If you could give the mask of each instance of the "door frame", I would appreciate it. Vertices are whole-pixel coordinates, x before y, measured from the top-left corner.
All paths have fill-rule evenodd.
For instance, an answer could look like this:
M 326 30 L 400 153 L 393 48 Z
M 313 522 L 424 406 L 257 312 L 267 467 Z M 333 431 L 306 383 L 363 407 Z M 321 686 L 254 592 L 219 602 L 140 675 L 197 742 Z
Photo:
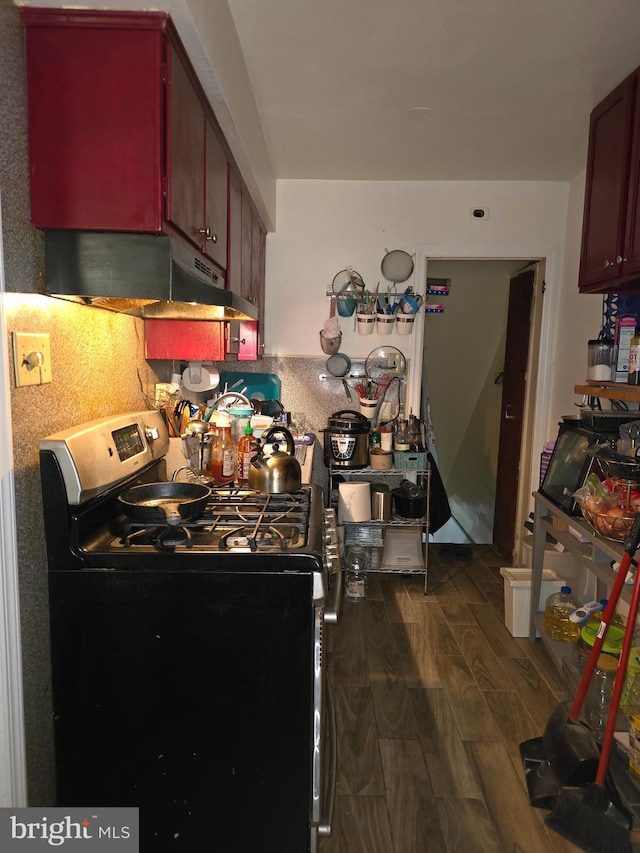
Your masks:
M 12 437 L 10 383 L 6 342 L 8 338 L 4 310 L 4 267 L 1 204 L 0 196 L 0 339 L 4 343 L 0 348 L 0 421 L 0 807 L 21 807 L 27 805 L 26 756 L 22 677 L 18 563 L 16 527 L 14 464 Z
M 532 492 L 537 490 L 538 485 L 536 473 L 539 468 L 539 455 L 547 440 L 552 382 L 552 369 L 555 361 L 560 284 L 561 252 L 557 247 L 537 244 L 499 245 L 488 244 L 483 246 L 451 245 L 419 245 L 416 251 L 416 291 L 421 292 L 426 279 L 428 260 L 527 260 L 539 263 L 540 274 L 544 279 L 544 300 L 537 299 L 543 287 L 536 282 L 534 315 L 538 318 L 539 330 L 536 343 L 538 351 L 537 362 L 532 362 L 533 340 L 530 345 L 528 374 L 534 379 L 527 383 L 521 462 L 522 475 L 520 484 L 516 528 L 514 535 L 514 548 L 517 554 L 524 533 L 522 526 L 533 506 Z M 419 312 L 416 319 L 409 357 L 406 409 L 420 412 L 424 333 L 424 312 Z M 536 330 L 532 327 L 532 339 Z

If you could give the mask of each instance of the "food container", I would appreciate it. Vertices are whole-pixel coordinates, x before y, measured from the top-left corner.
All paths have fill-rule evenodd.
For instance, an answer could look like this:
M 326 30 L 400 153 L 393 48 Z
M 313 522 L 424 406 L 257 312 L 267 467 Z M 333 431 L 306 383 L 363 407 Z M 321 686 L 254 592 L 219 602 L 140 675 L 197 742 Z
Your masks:
M 393 452 L 378 450 L 370 454 L 370 467 L 375 470 L 390 470 L 393 466 Z

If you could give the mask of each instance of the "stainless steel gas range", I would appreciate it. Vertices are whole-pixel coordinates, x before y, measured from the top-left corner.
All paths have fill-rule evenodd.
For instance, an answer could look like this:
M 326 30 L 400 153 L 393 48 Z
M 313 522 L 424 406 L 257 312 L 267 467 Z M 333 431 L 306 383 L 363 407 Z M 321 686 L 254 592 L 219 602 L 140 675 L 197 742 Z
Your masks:
M 101 419 L 49 437 L 40 444 L 40 461 L 49 574 L 56 767 L 59 805 L 140 806 L 142 851 L 201 851 L 298 853 L 317 850 L 319 835 L 330 833 L 330 815 L 335 789 L 335 726 L 323 664 L 323 623 L 337 620 L 339 566 L 334 519 L 324 511 L 321 489 L 310 485 L 288 495 L 264 495 L 244 489 L 214 488 L 202 514 L 181 524 L 143 526 L 125 517 L 119 497 L 134 485 L 166 482 L 167 431 L 159 412 L 148 411 Z

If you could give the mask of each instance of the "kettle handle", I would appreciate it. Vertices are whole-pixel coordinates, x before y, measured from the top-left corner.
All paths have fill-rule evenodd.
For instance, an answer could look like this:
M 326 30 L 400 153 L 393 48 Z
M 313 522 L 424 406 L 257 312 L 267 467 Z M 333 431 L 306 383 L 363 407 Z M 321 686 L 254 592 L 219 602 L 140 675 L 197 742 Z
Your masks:
M 269 438 L 272 434 L 276 434 L 280 433 L 284 435 L 287 445 L 287 451 L 291 456 L 295 456 L 295 443 L 292 435 L 288 428 L 282 425 L 272 425 L 262 437 L 263 444 L 269 443 Z
M 338 417 L 342 415 L 347 414 L 352 415 L 363 421 L 367 421 L 368 420 L 365 416 L 358 412 L 351 410 L 342 410 L 335 413 L 331 417 Z

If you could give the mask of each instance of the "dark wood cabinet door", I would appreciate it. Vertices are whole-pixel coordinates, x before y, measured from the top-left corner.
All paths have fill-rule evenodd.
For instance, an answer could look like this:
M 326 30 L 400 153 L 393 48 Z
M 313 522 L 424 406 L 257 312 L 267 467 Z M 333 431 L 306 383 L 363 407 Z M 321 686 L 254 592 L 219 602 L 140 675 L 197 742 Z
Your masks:
M 205 212 L 204 227 L 205 231 L 203 247 L 204 253 L 214 261 L 223 269 L 227 269 L 227 217 L 228 163 L 225 151 L 211 120 L 207 118 L 205 125 Z
M 241 247 L 242 255 L 241 278 L 241 287 L 240 292 L 243 297 L 250 300 L 254 295 L 252 291 L 251 260 L 252 262 L 252 242 L 253 214 L 251 202 L 248 195 L 245 190 L 242 196 L 242 243 Z
M 167 140 L 167 201 L 166 218 L 192 242 L 202 249 L 204 238 L 200 231 L 204 228 L 205 216 L 205 111 L 193 85 L 188 71 L 172 45 L 169 54 L 168 117 Z
M 581 292 L 596 292 L 607 290 L 622 274 L 622 269 L 627 208 L 627 195 L 635 99 L 636 79 L 632 74 L 594 109 L 591 116 L 579 282 Z
M 625 278 L 631 277 L 636 278 L 640 277 L 640 101 L 637 80 L 640 72 L 636 72 L 636 105 L 633 121 L 628 188 L 628 194 L 622 272 Z
M 242 199 L 243 191 L 242 182 L 238 172 L 234 167 L 229 167 L 228 209 L 228 243 L 227 274 L 226 283 L 228 288 L 237 293 L 241 293 L 242 245 Z

